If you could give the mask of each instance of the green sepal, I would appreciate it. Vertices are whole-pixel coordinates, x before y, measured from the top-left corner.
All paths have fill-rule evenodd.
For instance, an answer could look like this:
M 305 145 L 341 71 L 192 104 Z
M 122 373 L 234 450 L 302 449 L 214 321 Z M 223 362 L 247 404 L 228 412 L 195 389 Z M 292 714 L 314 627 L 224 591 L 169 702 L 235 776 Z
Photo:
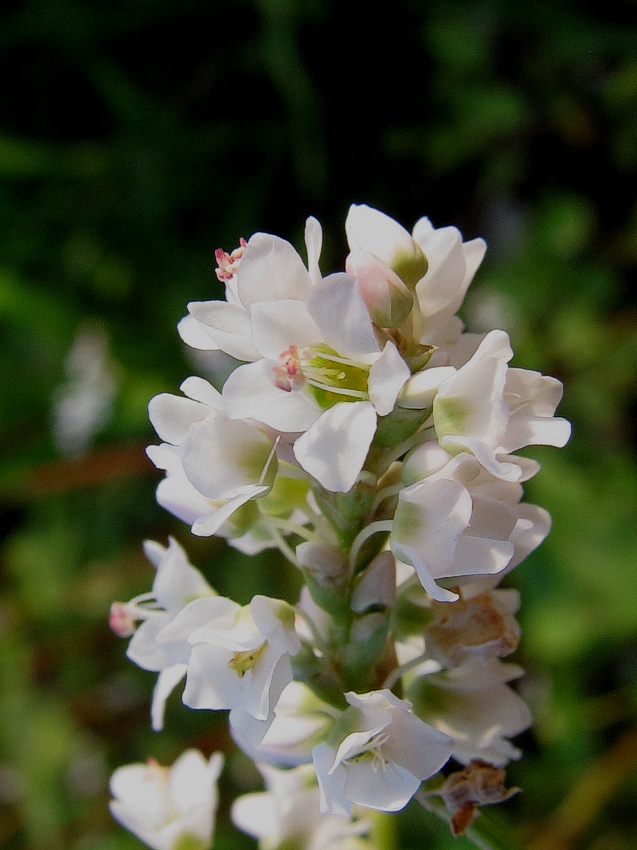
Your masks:
M 309 644 L 302 640 L 301 649 L 291 660 L 294 680 L 303 683 L 321 700 L 341 711 L 348 706 L 344 696 L 342 683 L 329 664 L 328 659 L 317 657 Z
M 301 571 L 309 592 L 312 599 L 320 608 L 329 613 L 339 626 L 344 628 L 348 625 L 350 616 L 349 605 L 350 592 L 348 576 L 339 581 L 335 581 L 328 584 L 318 581 L 315 573 L 301 564 Z
M 391 413 L 385 416 L 378 417 L 377 429 L 373 445 L 384 448 L 390 448 L 401 443 L 413 435 L 431 416 L 431 408 L 423 410 L 396 407 Z
M 196 835 L 188 833 L 184 833 L 178 837 L 173 846 L 172 850 L 209 850 L 210 846 L 210 843 L 205 841 L 200 837 Z
M 350 633 L 350 640 L 342 650 L 341 655 L 349 687 L 358 692 L 375 688 L 375 670 L 381 659 L 385 648 L 389 626 L 390 612 L 381 606 L 377 606 L 379 610 L 370 609 L 367 613 L 354 616 Z
M 363 471 L 353 488 L 345 493 L 337 493 L 328 491 L 317 485 L 312 488 L 318 505 L 324 515 L 328 519 L 336 534 L 340 544 L 345 549 L 349 549 L 354 539 L 360 530 L 362 522 L 371 509 L 376 492 L 377 481 L 375 476 Z

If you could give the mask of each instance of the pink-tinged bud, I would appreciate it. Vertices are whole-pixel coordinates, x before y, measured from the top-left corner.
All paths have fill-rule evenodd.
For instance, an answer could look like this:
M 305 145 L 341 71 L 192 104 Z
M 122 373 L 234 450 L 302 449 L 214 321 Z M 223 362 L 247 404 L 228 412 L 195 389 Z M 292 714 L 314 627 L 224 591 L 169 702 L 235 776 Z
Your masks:
M 366 251 L 359 250 L 350 253 L 346 261 L 346 272 L 356 278 L 359 292 L 374 323 L 382 328 L 396 328 L 408 317 L 413 305 L 413 296 L 401 278 L 389 266 L 372 254 Z
M 427 273 L 428 261 L 422 250 L 405 228 L 386 214 L 365 205 L 351 205 L 345 226 L 349 247 L 352 252 L 367 251 L 393 270 L 412 291 L 418 282 Z
M 115 602 L 111 606 L 109 617 L 109 625 L 111 629 L 118 637 L 125 638 L 132 636 L 135 631 L 136 620 L 127 603 Z

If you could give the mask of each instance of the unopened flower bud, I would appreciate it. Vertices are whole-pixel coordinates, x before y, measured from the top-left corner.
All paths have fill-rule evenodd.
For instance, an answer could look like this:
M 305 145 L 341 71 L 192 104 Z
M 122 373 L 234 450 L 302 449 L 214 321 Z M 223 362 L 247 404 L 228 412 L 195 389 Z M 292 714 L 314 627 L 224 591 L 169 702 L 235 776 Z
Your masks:
M 428 267 L 427 259 L 422 250 L 405 228 L 390 217 L 379 211 L 365 205 L 352 205 L 347 216 L 345 227 L 349 245 L 351 251 L 368 251 L 393 270 L 410 289 L 414 289 L 419 280 L 425 275 Z
M 389 328 L 396 328 L 407 318 L 413 306 L 413 296 L 403 281 L 393 269 L 368 251 L 354 251 L 348 257 L 346 263 L 346 271 L 356 278 L 358 289 L 373 322 L 380 327 Z

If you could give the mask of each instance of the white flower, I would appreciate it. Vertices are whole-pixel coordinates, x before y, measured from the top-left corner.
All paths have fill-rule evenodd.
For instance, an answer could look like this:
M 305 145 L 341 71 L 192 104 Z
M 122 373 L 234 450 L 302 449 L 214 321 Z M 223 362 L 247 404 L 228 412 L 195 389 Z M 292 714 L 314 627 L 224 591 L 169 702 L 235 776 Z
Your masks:
M 151 712 L 152 726 L 156 732 L 162 729 L 166 699 L 186 673 L 186 666 L 167 654 L 157 640 L 158 633 L 170 623 L 185 606 L 194 599 L 215 596 L 215 592 L 196 568 L 191 565 L 183 549 L 173 538 L 169 538 L 168 549 L 153 541 L 145 541 L 144 552 L 157 571 L 151 594 L 143 594 L 127 603 L 114 603 L 111 608 L 110 621 L 111 628 L 121 637 L 133 636 L 127 650 L 127 657 L 143 669 L 159 673 L 153 696 Z
M 293 766 L 311 762 L 312 758 L 311 751 L 316 745 L 324 740 L 340 712 L 317 696 L 303 682 L 291 681 L 283 690 L 270 719 L 266 721 L 267 731 L 263 732 L 264 724 L 243 710 L 232 710 L 231 715 L 231 734 L 238 746 L 256 762 L 278 765 Z
M 426 444 L 413 452 L 418 459 L 408 458 L 404 465 L 409 481 L 417 469 L 424 470 L 428 462 L 443 456 L 449 459 L 439 469 L 401 490 L 392 528 L 390 542 L 393 553 L 400 560 L 414 567 L 424 588 L 433 598 L 443 602 L 457 599 L 457 595 L 435 583 L 442 579 L 455 578 L 457 583 L 466 583 L 468 577 L 493 577 L 516 565 L 516 542 L 525 551 L 530 540 L 538 546 L 548 530 L 543 513 L 534 506 L 520 504 L 522 489 L 519 484 L 501 480 L 487 473 L 470 454 L 462 453 L 452 458 L 434 445 L 432 449 Z
M 491 474 L 506 481 L 518 481 L 522 474 L 520 465 L 506 455 L 524 445 L 541 444 L 564 446 L 570 435 L 570 423 L 552 415 L 561 396 L 561 384 L 553 379 L 544 379 L 536 373 L 523 370 L 509 370 L 507 364 L 513 355 L 507 333 L 497 330 L 487 334 L 470 360 L 452 375 L 441 382 L 433 402 L 434 425 L 441 447 L 451 454 L 457 454 L 464 451 L 472 453 Z
M 186 343 L 196 348 L 219 349 L 239 360 L 251 362 L 260 358 L 252 342 L 250 307 L 257 302 L 269 302 L 290 299 L 304 299 L 313 285 L 321 279 L 318 264 L 322 237 L 320 225 L 314 218 L 308 218 L 305 235 L 308 254 L 308 271 L 293 246 L 279 237 L 262 233 L 255 233 L 245 246 L 238 263 L 233 264 L 231 276 L 226 277 L 226 301 L 191 302 L 188 306 L 190 316 L 180 322 L 179 331 Z
M 302 848 L 306 850 L 360 850 L 371 845 L 359 838 L 371 829 L 371 823 L 362 819 L 355 819 L 342 815 L 326 815 L 319 812 L 319 792 L 314 771 L 311 765 L 304 765 L 291 770 L 281 770 L 265 765 L 257 765 L 265 780 L 268 791 L 245 795 L 237 799 L 232 806 L 231 817 L 235 825 L 258 840 L 260 850 L 275 850 L 279 848 Z
M 491 659 L 485 662 L 478 660 L 455 668 L 416 679 L 407 690 L 418 716 L 453 738 L 452 756 L 465 765 L 474 759 L 481 759 L 499 767 L 520 756 L 520 751 L 507 739 L 527 729 L 533 720 L 526 704 L 506 683 L 522 675 L 523 671 L 519 666 Z
M 360 695 L 350 692 L 345 695 L 350 707 L 342 713 L 325 742 L 314 748 L 313 757 L 321 794 L 321 811 L 336 814 L 350 814 L 352 803 L 383 811 L 397 811 L 403 808 L 416 792 L 422 780 L 430 777 L 442 767 L 451 754 L 451 739 L 420 720 L 412 711 L 410 702 L 399 699 L 388 689 Z
M 343 492 L 352 488 L 361 470 L 376 429 L 376 416 L 389 414 L 410 371 L 393 342 L 387 341 L 381 352 L 372 323 L 353 278 L 345 274 L 334 274 L 314 286 L 304 300 L 291 298 L 253 303 L 250 309 L 252 341 L 260 359 L 238 367 L 224 384 L 223 395 L 226 414 L 233 419 L 255 419 L 279 431 L 304 433 L 295 441 L 294 454 L 299 464 L 329 490 Z
M 259 721 L 267 721 L 284 687 L 292 680 L 291 657 L 299 651 L 300 641 L 294 630 L 294 614 L 287 602 L 256 595 L 249 605 L 241 607 L 230 599 L 219 597 L 195 600 L 183 609 L 158 637 L 159 642 L 179 661 L 187 665 L 187 679 L 183 699 L 186 705 L 199 709 L 243 709 Z
M 152 446 L 147 449 L 150 458 L 159 467 L 167 470 L 169 483 L 158 489 L 158 498 L 176 515 L 186 519 L 196 510 L 202 511 L 193 521 L 193 533 L 204 537 L 217 533 L 236 511 L 250 501 L 264 496 L 272 487 L 278 468 L 274 442 L 267 434 L 246 422 L 229 420 L 223 413 L 221 395 L 203 379 L 191 377 L 180 386 L 187 398 L 164 394 L 154 397 L 149 404 L 150 419 L 158 434 L 165 441 L 160 447 Z M 185 485 L 183 475 L 195 491 Z
M 412 315 L 419 342 L 445 346 L 457 341 L 463 326 L 461 320 L 455 315 L 463 302 L 468 287 L 483 258 L 486 248 L 485 240 L 477 239 L 463 243 L 461 234 L 456 227 L 446 227 L 435 229 L 427 218 L 421 218 L 414 227 L 413 238 L 427 257 L 429 265 L 426 273 L 416 285 L 418 308 Z
M 154 850 L 208 850 L 212 843 L 218 798 L 217 782 L 223 763 L 222 753 L 216 753 L 207 761 L 198 750 L 188 750 L 168 769 L 151 760 L 146 764 L 134 764 L 121 767 L 114 772 L 109 786 L 114 799 L 110 802 L 110 810 L 116 820 Z

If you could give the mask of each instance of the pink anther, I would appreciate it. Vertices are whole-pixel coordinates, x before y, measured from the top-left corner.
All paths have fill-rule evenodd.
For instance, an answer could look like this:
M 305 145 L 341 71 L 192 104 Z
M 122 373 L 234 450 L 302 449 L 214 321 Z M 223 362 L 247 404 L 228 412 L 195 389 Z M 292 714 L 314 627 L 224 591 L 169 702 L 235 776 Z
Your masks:
M 216 249 L 215 254 L 215 258 L 218 265 L 216 269 L 216 275 L 221 282 L 225 282 L 231 279 L 238 271 L 239 263 L 247 245 L 245 238 L 241 237 L 239 247 L 235 249 L 229 254 L 221 248 Z
M 299 388 L 304 384 L 305 380 L 301 365 L 301 360 L 297 344 L 292 344 L 288 349 L 282 352 L 279 356 L 279 365 L 273 367 L 273 372 L 275 380 L 275 384 L 278 388 L 288 392 L 295 388 Z
M 111 606 L 109 617 L 109 625 L 112 631 L 119 637 L 126 638 L 134 634 L 136 621 L 135 617 L 126 603 L 114 602 Z

